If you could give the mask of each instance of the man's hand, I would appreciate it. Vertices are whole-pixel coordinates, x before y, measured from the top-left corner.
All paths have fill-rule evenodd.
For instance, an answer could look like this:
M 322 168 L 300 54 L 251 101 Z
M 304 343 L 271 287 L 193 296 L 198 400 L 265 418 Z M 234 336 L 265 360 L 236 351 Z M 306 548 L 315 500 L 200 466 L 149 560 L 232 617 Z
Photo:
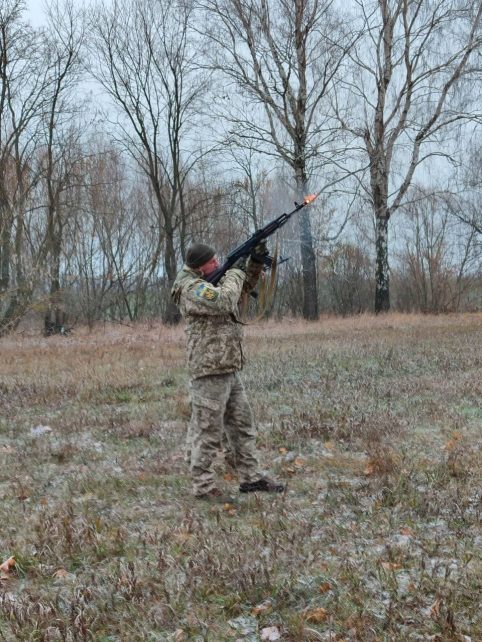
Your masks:
M 238 258 L 234 264 L 232 265 L 232 269 L 238 269 L 246 273 L 246 267 L 247 257 L 241 256 L 243 257 Z
M 255 263 L 264 264 L 264 256 L 268 255 L 268 251 L 266 241 L 262 240 L 258 245 L 257 244 L 251 253 L 250 257 Z

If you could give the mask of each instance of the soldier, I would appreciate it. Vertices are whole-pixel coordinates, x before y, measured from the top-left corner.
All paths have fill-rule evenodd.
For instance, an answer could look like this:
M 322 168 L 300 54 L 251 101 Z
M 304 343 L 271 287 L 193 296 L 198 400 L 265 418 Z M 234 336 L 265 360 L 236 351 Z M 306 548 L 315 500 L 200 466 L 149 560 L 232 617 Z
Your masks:
M 238 372 L 243 368 L 242 325 L 238 316 L 238 306 L 241 296 L 254 288 L 263 267 L 263 255 L 268 252 L 264 243 L 257 246 L 249 259 L 239 259 L 216 287 L 206 280 L 219 266 L 214 248 L 197 242 L 189 248 L 186 255 L 186 264 L 177 276 L 171 292 L 172 298 L 179 307 L 186 322 L 188 361 L 192 415 L 189 428 L 190 465 L 195 498 L 221 502 L 232 501 L 217 488 L 212 466 L 225 431 L 240 482 L 239 490 L 243 493 L 260 491 L 281 493 L 285 486 L 261 475 L 256 446 L 256 435 L 251 410 Z

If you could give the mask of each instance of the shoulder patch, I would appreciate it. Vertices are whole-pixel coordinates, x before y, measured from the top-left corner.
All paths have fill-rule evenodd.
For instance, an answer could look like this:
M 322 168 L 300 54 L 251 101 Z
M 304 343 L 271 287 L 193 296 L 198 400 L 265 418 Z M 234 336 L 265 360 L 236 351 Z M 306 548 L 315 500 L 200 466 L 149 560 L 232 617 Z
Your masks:
M 196 288 L 195 293 L 198 298 L 203 298 L 209 301 L 213 301 L 217 299 L 219 295 L 218 291 L 206 283 L 202 283 Z

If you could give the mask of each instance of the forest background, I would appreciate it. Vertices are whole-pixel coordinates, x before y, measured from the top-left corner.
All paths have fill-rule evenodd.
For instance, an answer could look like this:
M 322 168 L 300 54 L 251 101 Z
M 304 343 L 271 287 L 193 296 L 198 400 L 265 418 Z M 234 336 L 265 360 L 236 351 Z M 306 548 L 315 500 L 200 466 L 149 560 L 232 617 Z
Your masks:
M 41 25 L 35 27 L 23 1 L 1 0 L 0 11 L 0 332 L 5 335 L 33 316 L 47 332 L 63 332 L 77 323 L 92 325 L 98 320 L 127 322 L 158 317 L 169 323 L 178 320 L 168 290 L 192 240 L 212 243 L 222 256 L 262 225 L 311 193 L 321 191 L 316 203 L 305 209 L 272 242 L 289 261 L 279 267 L 277 296 L 264 314 L 315 319 L 322 313 L 348 314 L 386 310 L 436 312 L 479 310 L 482 304 L 480 191 L 482 182 L 481 124 L 481 2 L 392 0 L 342 2 L 319 0 L 181 0 L 122 0 L 81 8 L 69 1 L 47 2 Z

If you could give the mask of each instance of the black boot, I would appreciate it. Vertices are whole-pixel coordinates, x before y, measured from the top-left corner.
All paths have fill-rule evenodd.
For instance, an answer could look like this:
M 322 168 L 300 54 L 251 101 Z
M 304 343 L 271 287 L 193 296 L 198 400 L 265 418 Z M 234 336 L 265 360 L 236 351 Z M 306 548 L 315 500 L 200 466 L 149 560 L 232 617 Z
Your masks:
M 268 478 L 260 478 L 259 480 L 252 482 L 244 482 L 240 484 L 239 489 L 241 493 L 257 492 L 261 492 L 282 493 L 285 489 L 285 485 L 274 481 Z

